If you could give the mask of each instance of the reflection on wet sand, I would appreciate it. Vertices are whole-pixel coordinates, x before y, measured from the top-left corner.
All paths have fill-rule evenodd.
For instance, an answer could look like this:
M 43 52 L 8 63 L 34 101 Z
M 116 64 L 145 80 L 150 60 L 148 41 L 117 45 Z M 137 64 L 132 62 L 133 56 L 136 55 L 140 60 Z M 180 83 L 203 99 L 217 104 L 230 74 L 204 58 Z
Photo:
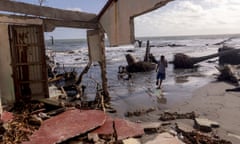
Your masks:
M 166 98 L 163 96 L 159 97 L 158 97 L 157 101 L 159 102 L 157 103 L 163 104 L 167 104 L 167 98 Z

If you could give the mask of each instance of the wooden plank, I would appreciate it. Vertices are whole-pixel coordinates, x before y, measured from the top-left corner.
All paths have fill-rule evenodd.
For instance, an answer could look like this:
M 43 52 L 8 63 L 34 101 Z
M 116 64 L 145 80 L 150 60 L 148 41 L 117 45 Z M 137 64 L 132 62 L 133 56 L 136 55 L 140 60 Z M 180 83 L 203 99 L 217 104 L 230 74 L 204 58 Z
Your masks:
M 97 21 L 97 16 L 98 15 L 89 13 L 74 11 L 66 10 L 55 8 L 34 5 L 21 2 L 18 2 L 6 0 L 1 0 L 0 3 L 0 10 L 3 11 L 19 13 L 30 15 L 38 16 L 48 18 L 55 19 L 59 19 L 73 21 Z

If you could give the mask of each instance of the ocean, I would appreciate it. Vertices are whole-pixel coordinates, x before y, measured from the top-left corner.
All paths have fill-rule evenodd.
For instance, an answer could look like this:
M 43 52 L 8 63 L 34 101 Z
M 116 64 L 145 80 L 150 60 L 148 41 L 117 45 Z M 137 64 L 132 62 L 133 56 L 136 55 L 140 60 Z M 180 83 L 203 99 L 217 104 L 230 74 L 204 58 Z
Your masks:
M 125 55 L 129 53 L 134 56 L 139 60 L 143 60 L 146 48 L 146 43 L 148 39 L 150 41 L 151 49 L 150 51 L 159 61 L 160 55 L 164 55 L 168 61 L 172 61 L 175 53 L 183 53 L 192 57 L 198 57 L 216 53 L 222 45 L 215 45 L 218 43 L 231 38 L 233 39 L 225 42 L 224 45 L 236 48 L 240 48 L 240 35 L 206 35 L 204 36 L 182 36 L 160 37 L 147 37 L 135 38 L 142 41 L 143 41 L 142 47 L 138 47 L 137 43 L 133 45 L 128 45 L 116 47 L 109 47 L 106 41 L 106 45 L 107 74 L 109 90 L 111 98 L 111 105 L 118 111 L 117 115 L 122 118 L 128 112 L 138 111 L 150 109 L 160 110 L 164 110 L 178 103 L 183 103 L 192 97 L 192 92 L 197 89 L 210 82 L 216 81 L 216 76 L 218 73 L 217 69 L 214 67 L 218 65 L 218 58 L 215 58 L 198 63 L 198 67 L 191 69 L 174 69 L 173 64 L 168 65 L 166 80 L 163 81 L 163 96 L 160 98 L 155 96 L 156 88 L 155 84 L 156 82 L 156 75 L 155 71 L 150 72 L 138 73 L 132 74 L 132 78 L 129 80 L 118 79 L 118 66 L 127 66 Z M 66 71 L 76 70 L 79 75 L 88 62 L 88 49 L 86 40 L 82 39 L 67 39 L 65 40 L 54 40 L 53 46 L 50 40 L 46 40 L 46 48 L 49 55 L 49 50 L 55 61 L 59 66 L 58 69 L 59 73 L 63 71 L 63 64 Z M 87 86 L 85 98 L 89 100 L 94 99 L 96 92 L 96 82 L 101 82 L 100 72 L 100 68 L 98 64 L 94 63 L 87 74 L 83 78 L 83 84 Z

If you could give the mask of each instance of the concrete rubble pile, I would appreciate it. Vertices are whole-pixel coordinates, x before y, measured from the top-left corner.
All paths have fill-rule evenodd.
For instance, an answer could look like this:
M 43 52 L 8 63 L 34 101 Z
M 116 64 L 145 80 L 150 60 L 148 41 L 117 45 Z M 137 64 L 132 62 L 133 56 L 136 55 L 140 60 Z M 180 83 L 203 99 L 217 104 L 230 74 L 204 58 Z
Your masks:
M 0 133 L 1 143 L 7 143 L 12 144 L 16 143 L 31 144 L 46 144 L 67 143 L 71 144 L 82 143 L 107 143 L 136 144 L 155 144 L 159 143 L 164 144 L 192 144 L 197 143 L 201 144 L 205 143 L 212 144 L 218 143 L 219 144 L 231 144 L 231 142 L 221 139 L 215 134 L 213 129 L 220 127 L 219 123 L 206 119 L 197 117 L 194 112 L 182 114 L 166 112 L 160 115 L 160 121 L 154 122 L 139 122 L 137 123 L 122 119 L 113 117 L 101 110 L 83 110 L 73 107 L 66 108 L 58 113 L 53 113 L 53 111 L 59 111 L 59 108 L 49 111 L 48 108 L 41 103 L 35 103 L 28 106 L 26 104 L 18 105 L 18 108 L 12 108 L 13 113 L 4 111 L 1 117 Z

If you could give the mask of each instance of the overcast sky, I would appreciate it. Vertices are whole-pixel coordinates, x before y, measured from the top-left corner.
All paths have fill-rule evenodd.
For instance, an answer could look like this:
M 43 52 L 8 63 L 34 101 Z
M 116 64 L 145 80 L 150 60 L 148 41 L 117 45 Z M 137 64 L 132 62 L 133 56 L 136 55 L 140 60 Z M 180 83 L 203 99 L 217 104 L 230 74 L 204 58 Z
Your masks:
M 240 0 L 176 0 L 163 7 L 139 17 L 135 18 L 135 36 L 163 36 L 186 35 L 191 35 L 214 34 L 227 34 L 240 33 Z M 107 1 L 105 0 L 46 0 L 43 5 L 54 7 L 66 9 L 76 10 L 93 13 L 98 13 Z M 71 38 L 85 38 L 86 36 L 85 30 L 68 29 L 62 28 L 58 28 L 52 33 L 47 33 L 45 38 L 49 37 L 53 35 L 56 39 Z M 28 2 L 36 4 L 38 3 L 38 0 L 17 0 L 19 1 Z
M 166 6 L 159 9 L 153 12 L 147 14 L 143 16 L 137 17 L 135 21 L 135 32 L 137 36 L 151 36 L 182 35 L 188 35 L 211 34 L 225 34 L 240 33 L 240 0 L 175 0 Z

